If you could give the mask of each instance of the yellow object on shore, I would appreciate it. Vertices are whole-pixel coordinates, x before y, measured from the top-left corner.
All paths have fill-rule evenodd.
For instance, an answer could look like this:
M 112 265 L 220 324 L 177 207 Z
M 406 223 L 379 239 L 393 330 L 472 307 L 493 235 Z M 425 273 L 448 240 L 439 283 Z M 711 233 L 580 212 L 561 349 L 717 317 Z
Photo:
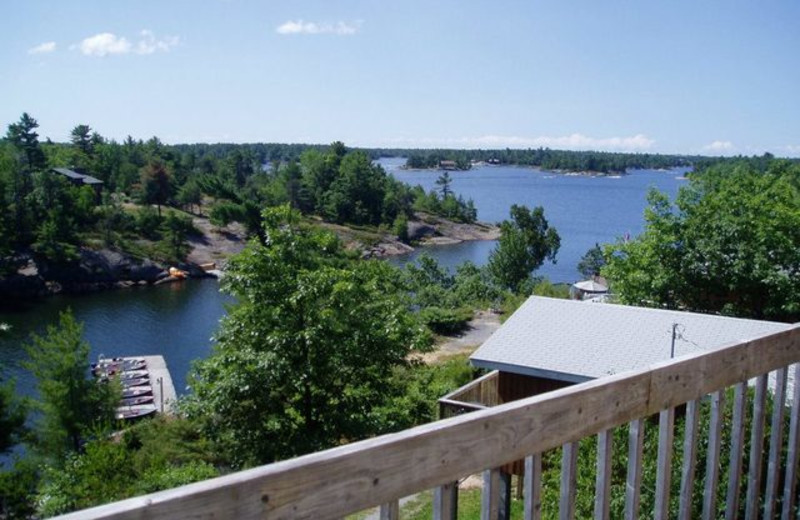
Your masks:
M 181 279 L 185 279 L 188 275 L 188 273 L 175 267 L 170 267 L 169 270 L 169 275 L 173 277 Z

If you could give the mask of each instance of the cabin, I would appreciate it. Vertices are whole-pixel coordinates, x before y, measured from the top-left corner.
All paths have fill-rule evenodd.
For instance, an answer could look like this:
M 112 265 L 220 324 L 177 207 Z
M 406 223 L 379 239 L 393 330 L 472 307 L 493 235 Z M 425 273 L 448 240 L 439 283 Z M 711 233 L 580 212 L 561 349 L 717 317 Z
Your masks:
M 660 520 L 675 517 L 713 519 L 724 509 L 727 518 L 761 518 L 794 518 L 797 514 L 800 453 L 800 385 L 787 385 L 800 376 L 800 326 L 647 309 L 635 310 L 612 305 L 566 301 L 562 304 L 533 297 L 473 356 L 474 364 L 494 369 L 524 367 L 524 376 L 567 386 L 550 391 L 398 432 L 148 495 L 136 497 L 64 516 L 69 519 L 100 520 L 198 518 L 265 519 L 334 519 L 379 506 L 380 519 L 394 520 L 400 517 L 400 499 L 432 489 L 432 518 L 454 520 L 459 514 L 459 486 L 467 476 L 481 475 L 481 519 L 508 519 L 511 513 L 509 462 L 522 460 L 523 515 L 528 520 L 541 519 L 544 505 L 564 520 L 577 518 L 578 453 L 588 450 L 596 468 L 591 489 L 583 479 L 580 494 L 590 493 L 593 513 L 580 516 L 609 520 L 612 495 L 620 497 L 625 519 L 645 517 Z M 652 428 L 657 441 L 654 482 L 646 484 L 655 501 L 643 502 L 644 433 Z M 622 430 L 627 438 L 623 472 L 612 470 L 614 432 Z M 543 470 L 544 454 L 554 452 L 560 457 L 547 459 L 560 474 L 553 493 L 544 493 Z M 686 417 L 681 446 L 675 444 L 677 410 Z M 701 427 L 700 405 L 708 408 L 707 426 Z M 517 347 L 505 353 L 500 352 L 501 339 Z M 769 381 L 776 406 L 766 407 Z M 634 359 L 614 354 L 611 347 L 628 354 L 636 347 Z M 726 401 L 732 407 L 732 418 L 724 418 Z M 549 355 L 535 361 L 532 352 L 543 352 Z M 756 388 L 748 400 L 749 383 Z M 557 321 L 549 327 L 543 318 Z M 538 334 L 545 325 L 547 336 Z M 746 438 L 751 447 L 745 455 Z
M 52 172 L 66 178 L 71 183 L 77 186 L 86 185 L 92 187 L 95 192 L 95 198 L 99 201 L 102 191 L 104 182 L 94 177 L 72 169 L 62 168 L 53 168 Z
M 450 160 L 443 160 L 439 162 L 439 169 L 444 170 L 455 170 L 457 169 L 457 165 L 456 161 Z
M 789 324 L 678 311 L 532 296 L 482 345 L 471 355 L 470 360 L 474 366 L 487 370 L 489 374 L 449 394 L 440 400 L 440 415 L 445 417 L 510 402 L 576 384 L 637 369 L 681 356 L 714 350 L 728 344 L 791 329 Z

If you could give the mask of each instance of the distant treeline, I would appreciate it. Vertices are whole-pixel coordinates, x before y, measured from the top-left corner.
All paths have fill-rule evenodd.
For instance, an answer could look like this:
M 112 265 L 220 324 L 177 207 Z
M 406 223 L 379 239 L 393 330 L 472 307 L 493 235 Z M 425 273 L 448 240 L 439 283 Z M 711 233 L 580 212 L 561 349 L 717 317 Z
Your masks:
M 473 162 L 484 162 L 492 164 L 531 166 L 549 170 L 598 172 L 607 173 L 622 173 L 629 169 L 656 169 L 691 166 L 701 160 L 710 159 L 698 156 L 603 152 L 554 150 L 546 148 L 536 149 L 468 150 L 439 149 L 431 150 L 381 150 L 382 155 L 407 157 L 406 167 L 418 169 L 439 168 L 441 161 L 455 161 L 457 169 L 469 169 Z

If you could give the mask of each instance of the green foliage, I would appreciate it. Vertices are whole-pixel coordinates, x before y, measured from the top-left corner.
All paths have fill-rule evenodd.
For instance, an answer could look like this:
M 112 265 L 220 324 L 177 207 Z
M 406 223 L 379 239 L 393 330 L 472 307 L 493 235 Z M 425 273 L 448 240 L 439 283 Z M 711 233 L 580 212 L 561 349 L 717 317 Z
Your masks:
M 3 382 L 0 377 L 0 455 L 4 454 L 12 447 L 19 442 L 20 436 L 23 432 L 27 413 L 27 409 L 25 405 L 15 394 L 15 388 L 14 381 Z
M 438 399 L 468 383 L 478 375 L 478 371 L 471 366 L 466 355 L 457 355 L 439 362 L 428 364 L 417 362 L 404 366 L 396 367 L 386 387 L 391 393 L 387 403 L 379 409 L 381 430 L 375 433 L 384 433 L 393 432 L 434 421 L 438 419 Z
M 89 361 L 89 344 L 82 339 L 83 326 L 76 321 L 69 309 L 60 314 L 58 325 L 49 325 L 44 336 L 33 334 L 26 349 L 30 359 L 25 365 L 37 379 L 38 400 L 34 402 L 35 409 L 40 412 L 34 429 L 36 449 L 58 466 L 69 451 L 77 452 L 80 448 L 82 439 L 97 425 L 110 422 L 113 417 L 113 409 L 119 398 L 114 385 L 99 385 L 87 376 Z
M 606 263 L 603 255 L 603 251 L 599 244 L 595 244 L 595 246 L 589 249 L 583 256 L 578 264 L 577 269 L 582 275 L 585 278 L 591 278 L 600 274 L 601 270 Z
M 454 335 L 466 330 L 467 322 L 473 317 L 473 310 L 467 307 L 456 309 L 450 309 L 433 306 L 423 308 L 419 312 L 420 319 L 433 333 L 444 335 Z
M 144 206 L 139 208 L 135 216 L 135 227 L 142 236 L 152 239 L 158 239 L 160 236 L 159 230 L 163 221 L 161 216 L 150 206 Z
M 173 190 L 171 176 L 165 165 L 158 161 L 153 161 L 149 163 L 141 171 L 142 202 L 146 204 L 156 204 L 158 209 L 159 216 L 161 216 L 161 206 L 167 203 L 172 195 Z
M 614 290 L 625 303 L 711 312 L 761 319 L 772 319 L 792 322 L 800 319 L 800 286 L 796 282 L 800 273 L 800 192 L 794 183 L 800 175 L 800 167 L 780 161 L 767 161 L 759 171 L 759 161 L 723 162 L 693 175 L 689 186 L 681 190 L 673 208 L 666 196 L 653 192 L 649 198 L 650 205 L 645 214 L 646 231 L 633 241 L 617 243 L 607 249 L 608 264 L 602 272 L 612 281 Z
M 163 242 L 167 249 L 169 261 L 175 261 L 179 262 L 183 260 L 189 252 L 190 248 L 186 241 L 188 235 L 196 230 L 190 217 L 180 215 L 174 211 L 169 211 L 164 220 L 164 226 L 165 230 Z
M 408 229 L 408 220 L 406 216 L 401 214 L 397 216 L 392 226 L 392 232 L 397 236 L 399 240 L 407 244 L 409 240 Z
M 285 207 L 264 211 L 265 243 L 254 242 L 230 262 L 222 287 L 238 299 L 223 321 L 212 356 L 194 365 L 193 397 L 186 406 L 187 412 L 202 421 L 205 433 L 238 465 L 266 462 L 335 445 L 343 441 L 364 438 L 379 429 L 377 410 L 387 401 L 387 382 L 394 368 L 405 364 L 410 350 L 425 348 L 429 340 L 408 309 L 395 269 L 383 262 L 352 262 L 332 234 L 299 226 L 299 215 Z
M 6 138 L 17 150 L 20 155 L 20 161 L 24 172 L 28 174 L 43 169 L 46 164 L 45 157 L 38 140 L 38 134 L 34 131 L 39 126 L 37 121 L 28 114 L 24 112 L 20 118 L 19 122 L 8 125 Z
M 28 519 L 34 517 L 36 504 L 35 500 L 39 478 L 39 472 L 36 462 L 31 457 L 23 458 L 14 457 L 12 468 L 0 472 L 0 518 L 9 519 Z
M 436 185 L 439 186 L 439 190 L 441 193 L 442 198 L 446 198 L 452 194 L 451 183 L 452 185 L 452 179 L 449 172 L 445 171 L 438 177 L 436 181 Z
M 550 227 L 544 216 L 543 207 L 537 207 L 531 210 L 523 206 L 512 205 L 510 212 L 511 220 L 504 221 L 501 225 L 501 236 L 496 247 L 490 256 L 488 266 L 489 273 L 500 286 L 517 292 L 523 283 L 530 278 L 532 272 L 539 268 L 546 259 L 554 263 L 560 246 L 560 238 L 556 230 Z

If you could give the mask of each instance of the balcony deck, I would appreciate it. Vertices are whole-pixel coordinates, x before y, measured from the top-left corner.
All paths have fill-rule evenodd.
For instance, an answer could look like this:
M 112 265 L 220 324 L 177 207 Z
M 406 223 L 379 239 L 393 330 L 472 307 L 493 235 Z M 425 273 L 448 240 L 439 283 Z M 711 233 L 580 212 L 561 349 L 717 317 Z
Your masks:
M 476 472 L 484 475 L 482 518 L 506 518 L 509 477 L 500 468 L 512 461 L 525 460 L 525 519 L 541 518 L 542 453 L 560 448 L 562 456 L 558 517 L 565 520 L 575 518 L 576 464 L 579 440 L 596 435 L 597 472 L 594 501 L 594 518 L 609 519 L 611 450 L 610 433 L 612 428 L 627 427 L 629 440 L 625 494 L 625 518 L 651 517 L 666 520 L 670 502 L 675 411 L 685 406 L 685 439 L 680 460 L 680 519 L 690 518 L 696 466 L 703 464 L 703 519 L 716 518 L 716 497 L 724 493 L 727 518 L 736 518 L 742 503 L 746 518 L 796 518 L 797 472 L 800 437 L 800 383 L 800 342 L 800 327 L 716 350 L 681 357 L 640 370 L 618 374 L 490 408 L 476 403 L 476 411 L 396 433 L 178 488 L 74 513 L 63 518 L 99 519 L 250 518 L 283 519 L 336 519 L 380 504 L 382 519 L 398 518 L 398 499 L 429 489 L 434 489 L 434 519 L 455 519 L 457 512 L 457 481 Z M 643 430 L 653 425 L 645 418 L 658 415 L 658 452 L 654 511 L 640 511 Z M 729 450 L 720 450 L 723 423 L 720 412 L 726 389 L 735 388 Z M 697 434 L 699 400 L 710 399 L 711 413 L 707 439 Z M 765 439 L 764 421 L 781 426 L 786 414 L 790 417 L 787 434 L 779 426 Z M 697 443 L 708 443 L 708 458 L 702 462 L 696 459 Z M 774 414 L 767 418 L 765 402 L 771 387 L 774 392 Z M 752 408 L 746 408 L 748 382 L 754 379 L 755 391 Z M 731 470 L 722 475 L 718 470 L 721 457 L 729 457 Z M 745 460 L 743 449 L 748 434 L 752 449 Z M 473 390 L 479 395 L 481 382 Z

